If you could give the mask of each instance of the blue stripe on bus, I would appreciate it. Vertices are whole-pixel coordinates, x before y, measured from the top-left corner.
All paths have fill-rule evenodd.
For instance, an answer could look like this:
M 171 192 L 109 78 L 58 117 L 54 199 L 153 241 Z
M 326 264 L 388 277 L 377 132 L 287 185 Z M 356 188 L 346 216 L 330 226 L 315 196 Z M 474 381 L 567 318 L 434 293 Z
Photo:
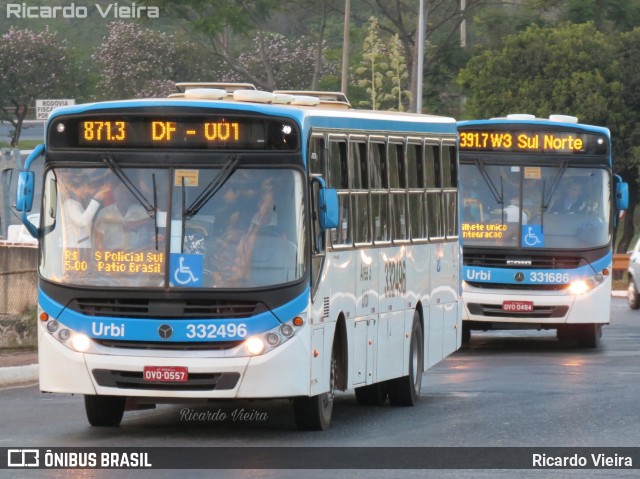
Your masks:
M 609 253 L 591 264 L 571 269 L 529 269 L 481 267 L 463 266 L 463 280 L 468 281 L 487 283 L 512 284 L 524 284 L 528 285 L 543 284 L 567 284 L 578 279 L 585 279 L 611 266 L 613 254 Z M 524 278 L 520 281 L 515 280 L 515 276 L 518 272 L 524 273 Z
M 92 338 L 128 340 L 133 341 L 206 342 L 232 341 L 241 340 L 256 334 L 264 333 L 295 317 L 307 308 L 309 297 L 309 287 L 304 292 L 292 301 L 269 312 L 262 313 L 248 318 L 220 319 L 170 319 L 148 318 L 97 317 L 84 315 L 64 307 L 40 290 L 38 300 L 41 308 L 51 316 L 72 330 L 83 333 Z M 170 338 L 164 339 L 159 336 L 158 328 L 165 324 L 171 326 L 173 332 Z

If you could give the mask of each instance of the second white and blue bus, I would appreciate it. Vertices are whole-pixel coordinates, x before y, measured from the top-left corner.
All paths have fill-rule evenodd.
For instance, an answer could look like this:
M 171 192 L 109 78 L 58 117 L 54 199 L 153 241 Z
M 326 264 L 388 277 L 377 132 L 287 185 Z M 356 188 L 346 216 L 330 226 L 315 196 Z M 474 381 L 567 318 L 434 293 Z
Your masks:
M 558 338 L 576 340 L 582 347 L 595 347 L 601 335 L 601 326 L 609 323 L 612 280 L 612 251 L 614 224 L 620 210 L 626 209 L 627 185 L 612 173 L 611 139 L 609 130 L 602 127 L 579 124 L 574 116 L 554 115 L 545 120 L 529 115 L 510 115 L 504 118 L 459 122 L 463 255 L 463 325 L 465 340 L 469 339 L 472 330 L 520 328 L 529 329 L 556 329 Z

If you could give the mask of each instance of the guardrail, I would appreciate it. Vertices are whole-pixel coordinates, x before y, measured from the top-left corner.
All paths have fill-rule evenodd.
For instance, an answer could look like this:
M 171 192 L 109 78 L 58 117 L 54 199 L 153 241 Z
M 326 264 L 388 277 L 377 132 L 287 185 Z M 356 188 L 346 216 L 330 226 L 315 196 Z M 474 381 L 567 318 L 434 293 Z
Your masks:
M 623 253 L 613 253 L 613 271 L 623 271 L 623 272 L 627 271 L 629 265 L 630 255 Z

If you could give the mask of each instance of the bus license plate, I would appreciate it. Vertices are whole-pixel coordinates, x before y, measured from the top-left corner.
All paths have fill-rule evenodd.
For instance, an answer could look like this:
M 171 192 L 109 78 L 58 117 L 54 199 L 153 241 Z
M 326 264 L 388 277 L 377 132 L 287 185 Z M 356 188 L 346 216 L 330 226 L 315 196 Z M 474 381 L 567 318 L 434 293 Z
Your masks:
M 502 304 L 502 310 L 506 312 L 524 313 L 525 312 L 533 312 L 534 310 L 533 301 L 504 301 Z
M 143 372 L 143 377 L 145 381 L 152 382 L 186 382 L 188 379 L 188 369 L 185 367 L 152 366 L 145 366 Z

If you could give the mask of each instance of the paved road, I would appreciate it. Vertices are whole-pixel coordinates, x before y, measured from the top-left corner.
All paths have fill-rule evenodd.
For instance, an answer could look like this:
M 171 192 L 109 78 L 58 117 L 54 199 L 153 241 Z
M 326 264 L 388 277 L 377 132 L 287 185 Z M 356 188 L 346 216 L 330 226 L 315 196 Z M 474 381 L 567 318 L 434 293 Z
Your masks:
M 629 310 L 624 299 L 614 299 L 612 306 L 613 323 L 605 328 L 601 347 L 595 350 L 583 350 L 570 343 L 559 343 L 552 332 L 496 332 L 473 335 L 471 344 L 426 373 L 423 379 L 423 398 L 415 408 L 365 407 L 357 405 L 352 392 L 341 394 L 337 399 L 331 429 L 320 433 L 296 432 L 288 401 L 220 402 L 205 406 L 164 405 L 155 410 L 127 413 L 121 427 L 114 429 L 90 428 L 85 421 L 82 398 L 60 395 L 41 395 L 35 386 L 0 390 L 0 402 L 3 412 L 0 416 L 0 447 L 31 446 L 47 447 L 76 446 L 102 447 L 115 446 L 211 447 L 234 446 L 340 446 L 348 447 L 411 446 L 442 447 L 452 446 L 589 447 L 636 447 L 640 445 L 640 430 L 637 411 L 640 394 L 640 313 Z M 215 477 L 415 477 L 549 477 L 551 471 L 414 471 L 259 471 L 217 471 Z M 553 477 L 637 477 L 637 471 L 565 471 Z M 157 470 L 137 477 L 174 477 L 177 472 Z M 234 411 L 242 410 L 253 415 L 245 420 L 233 420 Z M 93 471 L 90 477 L 114 477 L 116 471 Z M 180 477 L 200 477 L 201 473 L 184 471 Z

